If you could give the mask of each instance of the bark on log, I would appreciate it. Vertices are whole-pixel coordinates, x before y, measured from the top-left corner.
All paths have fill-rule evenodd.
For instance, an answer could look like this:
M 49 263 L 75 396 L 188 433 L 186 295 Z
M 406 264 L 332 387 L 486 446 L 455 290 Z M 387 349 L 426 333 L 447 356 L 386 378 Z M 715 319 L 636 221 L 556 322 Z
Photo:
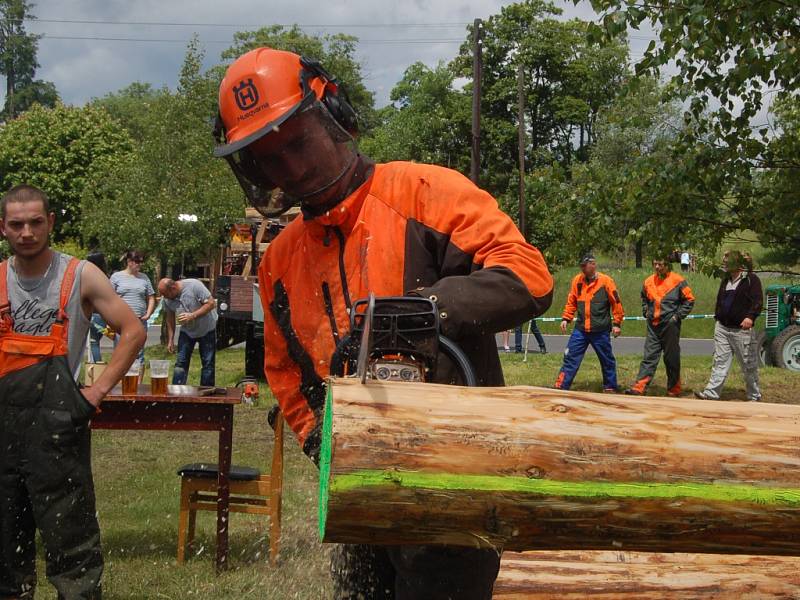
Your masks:
M 646 553 L 601 551 L 538 551 L 521 553 L 507 552 L 503 554 L 499 575 L 494 587 L 493 600 L 582 600 L 589 598 L 596 600 L 730 600 L 800 599 L 800 559 L 769 556 Z
M 351 379 L 335 379 L 329 385 L 322 445 L 320 504 L 320 532 L 324 542 L 446 544 L 526 550 L 622 550 L 748 554 L 800 555 L 800 406 L 759 403 L 702 401 L 693 399 L 639 398 L 528 387 L 477 388 L 405 383 L 361 383 Z

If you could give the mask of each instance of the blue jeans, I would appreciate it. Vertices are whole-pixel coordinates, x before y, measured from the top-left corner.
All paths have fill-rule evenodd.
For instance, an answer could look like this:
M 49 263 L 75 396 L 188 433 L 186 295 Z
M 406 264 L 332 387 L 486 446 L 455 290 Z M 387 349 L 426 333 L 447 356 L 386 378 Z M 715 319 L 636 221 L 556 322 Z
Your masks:
M 195 343 L 199 343 L 199 350 L 202 364 L 200 386 L 215 386 L 216 331 L 212 329 L 209 333 L 199 338 L 193 338 L 181 330 L 178 340 L 176 363 L 174 367 L 172 385 L 186 385 L 189 367 Z
M 102 356 L 100 348 L 100 341 L 103 336 L 101 330 L 105 329 L 107 325 L 103 318 L 97 313 L 93 313 L 91 317 L 91 322 L 89 331 L 90 339 L 90 346 L 92 361 L 94 363 L 102 362 Z
M 530 331 L 534 336 L 541 351 L 545 351 L 546 349 L 545 341 L 541 333 L 535 320 L 530 320 Z M 520 353 L 524 351 L 523 344 L 523 327 L 521 325 L 515 328 L 515 352 Z
M 562 389 L 569 389 L 582 361 L 588 346 L 591 345 L 600 360 L 603 378 L 603 388 L 616 390 L 618 386 L 616 368 L 616 361 L 612 349 L 609 331 L 587 333 L 576 328 L 571 335 L 564 356 L 563 363 L 554 387 Z

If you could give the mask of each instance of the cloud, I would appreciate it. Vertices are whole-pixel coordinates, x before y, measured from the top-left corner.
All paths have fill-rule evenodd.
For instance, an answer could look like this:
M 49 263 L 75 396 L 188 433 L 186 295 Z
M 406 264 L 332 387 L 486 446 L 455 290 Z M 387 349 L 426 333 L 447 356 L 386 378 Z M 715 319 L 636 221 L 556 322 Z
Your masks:
M 177 0 L 169 2 L 158 0 L 78 0 L 68 3 L 51 0 L 39 0 L 33 9 L 39 20 L 28 25 L 29 31 L 46 35 L 40 42 L 38 58 L 41 65 L 36 77 L 54 82 L 65 102 L 76 105 L 118 90 L 135 81 L 149 82 L 156 87 L 175 87 L 188 40 L 196 32 L 206 52 L 206 67 L 218 63 L 221 51 L 230 46 L 235 31 L 252 30 L 274 23 L 302 25 L 309 33 L 349 33 L 361 38 L 357 57 L 363 62 L 366 84 L 375 93 L 377 106 L 386 104 L 391 90 L 409 65 L 417 61 L 433 66 L 441 60 L 449 60 L 457 54 L 461 41 L 466 39 L 466 26 L 476 18 L 487 18 L 509 3 L 496 0 L 414 0 L 410 2 L 363 0 L 321 3 L 314 0 L 295 0 L 289 3 L 265 3 L 261 0 L 226 2 L 203 0 Z M 560 1 L 566 17 L 592 18 L 594 13 L 585 1 L 575 7 L 571 1 Z M 182 42 L 152 42 L 56 39 L 60 37 L 123 38 L 177 40 Z M 66 23 L 69 21 L 159 22 L 165 25 Z M 189 27 L 167 24 L 194 24 Z

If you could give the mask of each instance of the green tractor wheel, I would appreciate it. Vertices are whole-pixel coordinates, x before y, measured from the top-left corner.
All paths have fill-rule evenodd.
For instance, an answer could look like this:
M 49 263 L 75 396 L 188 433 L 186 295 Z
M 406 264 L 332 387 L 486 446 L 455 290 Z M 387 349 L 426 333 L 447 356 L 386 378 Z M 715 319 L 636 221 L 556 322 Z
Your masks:
M 800 371 L 800 326 L 794 325 L 787 327 L 776 336 L 772 345 L 772 353 L 776 366 L 796 371 Z
M 759 352 L 759 367 L 772 366 L 775 364 L 772 353 L 770 340 L 766 337 L 766 332 L 762 330 L 756 333 L 756 342 Z

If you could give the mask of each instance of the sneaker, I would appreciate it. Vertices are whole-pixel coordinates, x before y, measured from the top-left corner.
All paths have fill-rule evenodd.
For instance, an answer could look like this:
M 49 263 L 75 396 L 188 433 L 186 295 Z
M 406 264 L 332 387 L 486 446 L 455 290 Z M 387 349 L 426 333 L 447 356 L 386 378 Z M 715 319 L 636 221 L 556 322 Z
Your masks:
M 643 396 L 642 392 L 633 388 L 629 388 L 624 391 L 624 394 L 628 395 L 637 396 Z
M 682 395 L 682 393 L 680 392 L 672 392 L 668 391 L 667 394 L 668 397 L 676 398 L 680 398 Z
M 619 393 L 619 392 L 618 388 L 604 388 L 602 391 L 602 393 L 609 394 L 615 394 Z
M 712 397 L 705 392 L 705 390 L 701 390 L 703 391 L 694 391 L 694 396 L 699 399 L 710 400 L 716 400 L 717 398 Z
M 547 351 L 545 347 L 540 347 L 539 350 L 540 353 L 543 354 L 547 354 Z
M 506 353 L 510 353 L 511 351 L 510 347 L 508 346 L 504 346 L 504 352 Z
M 747 401 L 750 402 L 760 402 L 761 400 L 761 396 L 757 396 L 759 397 L 749 398 L 747 398 Z

